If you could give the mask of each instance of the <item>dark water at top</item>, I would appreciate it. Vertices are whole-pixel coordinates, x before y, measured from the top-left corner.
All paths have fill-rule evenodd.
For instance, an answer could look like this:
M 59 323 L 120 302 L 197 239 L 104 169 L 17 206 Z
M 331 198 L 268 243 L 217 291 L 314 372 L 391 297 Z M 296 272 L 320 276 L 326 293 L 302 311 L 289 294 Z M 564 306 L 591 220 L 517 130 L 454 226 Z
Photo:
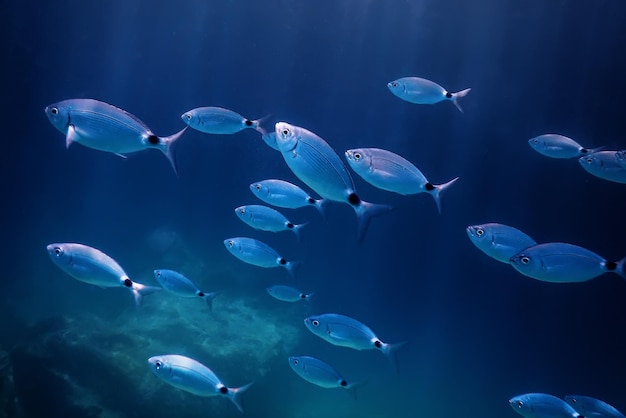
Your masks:
M 0 387 L 6 416 L 241 416 L 227 400 L 199 398 L 166 385 L 151 373 L 145 360 L 154 354 L 184 354 L 207 364 L 231 387 L 256 382 L 243 397 L 246 417 L 384 417 L 517 416 L 506 403 L 511 396 L 527 392 L 590 394 L 626 411 L 626 312 L 626 283 L 611 273 L 582 284 L 553 284 L 533 280 L 481 253 L 466 237 L 465 226 L 495 221 L 521 228 L 539 242 L 561 241 L 580 245 L 614 261 L 626 256 L 626 186 L 590 176 L 575 160 L 549 159 L 530 149 L 527 139 L 551 131 L 572 137 L 588 148 L 626 149 L 625 80 L 626 5 L 618 0 L 589 2 L 561 1 L 196 1 L 163 3 L 135 0 L 123 2 L 3 2 L 4 70 L 2 181 L 3 278 L 0 282 L 1 347 L 15 382 Z M 261 203 L 247 190 L 250 182 L 279 177 L 302 185 L 273 150 L 252 129 L 230 136 L 187 131 L 178 148 L 179 177 L 157 150 L 123 158 L 75 145 L 66 150 L 63 135 L 51 126 L 42 110 L 47 104 L 70 98 L 96 98 L 138 115 L 157 135 L 169 135 L 184 127 L 179 115 L 198 106 L 223 106 L 253 119 L 271 114 L 268 125 L 281 120 L 308 128 L 326 139 L 341 156 L 348 147 L 381 147 L 397 153 L 416 164 L 434 184 L 461 177 L 445 196 L 442 216 L 429 195 L 402 196 L 378 190 L 353 175 L 360 196 L 367 201 L 395 205 L 394 212 L 373 220 L 364 243 L 357 244 L 355 213 L 345 205 L 330 203 L 327 223 L 311 208 L 283 211 L 296 223 L 309 221 L 299 245 L 293 236 L 252 230 L 232 213 L 236 205 Z M 153 268 L 181 270 L 205 289 L 223 291 L 211 316 L 198 301 L 161 294 L 150 296 L 138 312 L 124 289 L 100 289 L 71 279 L 49 261 L 44 248 L 50 242 L 80 242 L 99 248 L 116 259 L 134 280 L 154 285 Z M 396 374 L 380 353 L 333 346 L 310 334 L 301 323 L 306 314 L 339 312 L 366 322 L 385 342 L 409 342 L 398 354 L 400 372 Z M 223 248 L 223 239 L 247 235 L 267 242 L 289 258 L 304 261 L 295 286 L 316 293 L 310 306 L 281 303 L 265 294 L 266 285 L 290 282 L 283 269 L 264 269 L 239 262 Z M 300 379 L 288 367 L 286 357 L 297 353 L 328 360 L 348 378 L 367 381 L 355 401 L 338 389 L 321 389 Z M 385 84 L 403 76 L 422 76 L 453 90 L 473 89 L 462 101 L 464 115 L 451 104 L 413 105 L 391 95 Z

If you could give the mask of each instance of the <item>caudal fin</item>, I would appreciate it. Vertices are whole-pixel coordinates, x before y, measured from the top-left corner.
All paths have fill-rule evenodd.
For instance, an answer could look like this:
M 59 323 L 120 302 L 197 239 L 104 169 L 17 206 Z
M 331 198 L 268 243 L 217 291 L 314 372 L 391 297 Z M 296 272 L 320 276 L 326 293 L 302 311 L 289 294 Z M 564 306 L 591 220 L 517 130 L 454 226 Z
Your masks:
M 441 201 L 443 193 L 459 179 L 459 177 L 457 177 L 443 184 L 435 185 L 433 189 L 429 191 L 429 192 L 434 199 L 438 209 L 438 211 L 441 215 L 442 209 L 442 201 Z
M 213 301 L 215 297 L 219 295 L 219 292 L 204 293 L 203 291 L 203 295 L 202 297 L 207 305 L 209 309 L 211 313 L 213 309 Z
M 293 224 L 292 228 L 291 229 L 294 233 L 299 243 L 300 242 L 302 241 L 301 233 L 301 229 L 307 225 L 309 223 L 307 222 L 300 224 Z
M 344 386 L 347 390 L 347 392 L 352 398 L 356 400 L 357 398 L 357 394 L 356 390 L 361 387 L 367 384 L 367 382 L 365 381 L 358 381 L 360 382 L 355 382 L 349 383 L 345 386 Z
M 160 149 L 169 160 L 174 170 L 176 175 L 178 175 L 178 170 L 176 160 L 176 153 L 175 153 L 178 142 L 177 141 L 182 135 L 188 127 L 188 125 L 178 132 L 172 135 L 165 137 L 161 137 L 160 139 L 163 145 Z
M 133 294 L 137 307 L 141 306 L 143 300 L 143 296 L 151 294 L 155 292 L 163 290 L 161 287 L 149 286 L 144 285 L 133 281 L 131 288 L 130 289 Z
M 327 220 L 326 213 L 325 209 L 327 202 L 326 200 L 322 198 L 317 200 L 310 198 L 310 203 L 315 206 L 315 207 L 319 212 L 324 220 Z
M 252 386 L 254 382 L 252 382 L 238 388 L 228 388 L 227 396 L 235 405 L 239 410 L 239 411 L 243 413 L 243 409 L 241 401 L 241 394 L 243 393 Z
M 399 372 L 397 361 L 396 352 L 406 344 L 406 342 L 400 342 L 402 343 L 389 344 L 383 343 L 382 347 L 380 348 L 383 353 L 392 365 L 397 372 Z
M 352 205 L 357 215 L 358 226 L 357 237 L 358 241 L 362 242 L 366 234 L 370 222 L 372 218 L 393 210 L 393 207 L 389 205 L 371 203 L 361 200 L 360 200 L 358 204 Z
M 614 262 L 615 267 L 614 270 L 609 270 L 616 273 L 621 277 L 626 280 L 626 257 L 624 257 L 624 258 L 615 263 Z
M 459 110 L 461 113 L 465 113 L 459 103 L 459 99 L 465 96 L 470 92 L 471 88 L 468 88 L 461 91 L 454 93 L 452 93 L 452 97 L 451 99 L 454 104 Z
M 288 261 L 284 264 L 281 264 L 285 267 L 289 274 L 292 279 L 295 279 L 297 275 L 297 272 L 300 267 L 303 263 L 302 261 Z
M 251 121 L 252 123 L 251 127 L 264 136 L 268 135 L 268 132 L 262 125 L 273 115 L 269 114 L 265 116 L 256 120 Z M 274 143 L 275 141 L 275 136 L 274 138 Z M 266 142 L 267 144 L 267 139 Z

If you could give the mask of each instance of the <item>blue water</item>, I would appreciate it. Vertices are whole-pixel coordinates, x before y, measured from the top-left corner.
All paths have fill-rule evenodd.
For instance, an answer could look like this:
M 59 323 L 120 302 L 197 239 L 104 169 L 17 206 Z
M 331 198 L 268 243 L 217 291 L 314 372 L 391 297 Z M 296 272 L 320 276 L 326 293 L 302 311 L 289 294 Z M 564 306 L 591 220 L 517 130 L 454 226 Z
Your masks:
M 589 394 L 626 411 L 626 283 L 611 273 L 582 284 L 552 284 L 533 280 L 481 253 L 466 237 L 465 226 L 494 221 L 519 227 L 539 242 L 561 241 L 580 245 L 614 261 L 626 256 L 625 186 L 591 176 L 574 160 L 551 160 L 530 149 L 527 139 L 549 131 L 570 136 L 588 148 L 625 149 L 626 4 L 618 1 L 427 1 L 193 1 L 165 4 L 151 1 L 97 2 L 63 0 L 43 3 L 3 2 L 4 100 L 0 101 L 3 116 L 2 253 L 0 359 L 0 416 L 153 417 L 242 416 L 227 399 L 195 397 L 165 384 L 150 372 L 147 357 L 172 353 L 190 356 L 212 368 L 230 387 L 256 382 L 243 396 L 245 417 L 518 417 L 506 402 L 514 395 L 529 392 Z M 75 144 L 66 150 L 64 137 L 49 123 L 42 109 L 48 104 L 70 98 L 95 98 L 123 108 L 143 120 L 158 135 L 170 135 L 184 127 L 180 114 L 198 106 L 223 106 L 252 119 L 270 115 L 269 125 L 281 119 L 317 132 L 339 153 L 354 147 L 380 147 L 396 152 L 416 164 L 434 184 L 461 177 L 445 196 L 441 216 L 429 195 L 402 196 L 375 189 L 354 174 L 357 189 L 363 200 L 394 205 L 396 210 L 373 220 L 364 243 L 357 243 L 355 213 L 346 205 L 329 203 L 326 223 L 313 208 L 283 211 L 296 223 L 308 221 L 301 244 L 289 233 L 274 234 L 251 229 L 234 216 L 235 206 L 261 203 L 248 190 L 250 182 L 278 177 L 300 184 L 281 158 L 251 130 L 221 137 L 188 130 L 178 146 L 178 178 L 160 152 L 149 150 L 124 159 Z M 149 296 L 138 311 L 124 289 L 101 289 L 74 280 L 51 263 L 44 248 L 50 242 L 81 242 L 98 248 L 115 258 L 135 281 L 154 285 L 154 268 L 181 270 L 205 291 L 222 290 L 210 315 L 201 301 L 180 299 L 164 292 Z M 409 342 L 398 353 L 399 374 L 380 353 L 333 346 L 309 333 L 301 321 L 311 313 L 341 312 L 368 324 L 384 342 Z M 304 261 L 295 286 L 315 295 L 310 305 L 282 303 L 265 294 L 266 285 L 290 282 L 284 269 L 264 269 L 242 263 L 224 250 L 223 239 L 247 235 L 267 242 L 288 258 Z M 452 92 L 471 87 L 461 114 L 452 104 L 414 105 L 392 96 L 385 84 L 402 76 L 420 76 L 439 82 Z M 288 355 L 313 355 L 330 363 L 348 379 L 364 381 L 356 401 L 339 389 L 322 389 L 299 378 L 288 368 Z

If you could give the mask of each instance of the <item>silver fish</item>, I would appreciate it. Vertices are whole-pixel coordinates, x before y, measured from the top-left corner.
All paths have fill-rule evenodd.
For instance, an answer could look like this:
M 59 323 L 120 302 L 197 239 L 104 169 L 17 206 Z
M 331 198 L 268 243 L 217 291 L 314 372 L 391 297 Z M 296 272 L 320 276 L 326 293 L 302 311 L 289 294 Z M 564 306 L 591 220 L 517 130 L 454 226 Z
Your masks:
M 273 285 L 266 288 L 268 294 L 275 298 L 275 299 L 287 302 L 295 302 L 303 300 L 308 302 L 313 295 L 313 293 L 304 293 L 290 286 L 282 285 Z
M 376 148 L 358 148 L 346 150 L 345 156 L 352 169 L 367 182 L 378 188 L 404 195 L 427 193 L 431 195 L 435 201 L 439 212 L 441 213 L 441 195 L 460 178 L 457 177 L 443 184 L 432 184 L 416 166 L 401 156 L 387 150 Z
M 249 187 L 253 194 L 266 203 L 280 207 L 294 209 L 309 206 L 314 206 L 320 213 L 325 218 L 325 211 L 326 199 L 315 199 L 298 186 L 283 180 L 277 179 L 269 179 L 252 183 Z
M 351 176 L 339 157 L 328 143 L 314 133 L 302 128 L 283 122 L 278 122 L 275 126 L 277 142 L 284 160 L 297 177 L 322 197 L 350 205 L 356 213 L 358 221 L 358 241 L 362 240 L 372 217 L 382 214 L 391 210 L 392 206 L 375 204 L 363 201 L 357 194 Z
M 514 411 L 526 418 L 584 418 L 563 400 L 552 395 L 541 393 L 528 393 L 513 397 L 508 401 Z
M 513 227 L 497 223 L 487 223 L 487 224 L 467 226 L 466 230 L 467 234 L 473 244 L 487 255 L 503 263 L 509 263 L 512 256 L 529 247 L 537 244 L 533 239 L 523 232 Z
M 568 159 L 580 157 L 587 154 L 599 151 L 602 147 L 591 149 L 585 148 L 571 138 L 557 134 L 543 134 L 529 139 L 528 142 L 531 148 L 543 155 L 551 158 L 562 159 Z
M 582 282 L 590 280 L 608 272 L 613 272 L 626 279 L 624 268 L 625 259 L 616 262 L 607 260 L 590 250 L 568 243 L 545 243 L 529 247 L 511 257 L 510 262 L 516 270 L 529 277 L 548 282 L 564 283 L 573 282 Z
M 140 120 L 135 116 L 123 110 L 104 102 L 92 99 L 71 99 L 48 105 L 44 111 L 52 125 L 66 136 L 66 146 L 69 147 L 72 143 L 76 142 L 90 148 L 120 155 L 151 149 L 158 149 L 167 157 L 176 173 L 175 150 L 174 146 L 187 127 L 175 134 L 165 137 L 160 137 L 156 135 Z
M 622 166 L 624 168 L 626 168 L 626 150 L 621 150 L 616 152 L 615 153 L 615 157 L 618 162 L 618 164 Z
M 323 388 L 342 388 L 347 389 L 354 398 L 356 398 L 356 393 L 355 389 L 357 384 L 350 382 L 343 378 L 335 368 L 323 361 L 313 357 L 307 356 L 292 356 L 288 358 L 291 369 L 302 378 L 307 381 Z
M 276 133 L 274 132 L 270 132 L 262 135 L 262 138 L 265 143 L 271 148 L 275 150 L 279 151 L 278 144 L 277 146 L 276 139 Z
M 272 248 L 268 245 L 258 240 L 245 237 L 235 237 L 224 240 L 224 245 L 229 252 L 240 260 L 250 264 L 265 268 L 282 267 L 286 269 L 291 277 L 295 278 L 297 269 L 302 262 L 296 261 L 289 261 L 282 257 Z
M 389 344 L 384 342 L 376 336 L 371 329 L 362 323 L 350 317 L 344 315 L 332 313 L 316 315 L 307 317 L 304 321 L 305 325 L 312 333 L 321 338 L 334 345 L 352 348 L 358 350 L 367 350 L 374 349 L 382 352 L 397 370 L 397 365 L 395 357 L 395 352 L 406 343 Z
M 173 270 L 162 269 L 158 269 L 153 272 L 155 278 L 165 290 L 180 297 L 189 298 L 198 297 L 204 300 L 208 307 L 212 312 L 212 302 L 218 294 L 217 292 L 211 292 L 209 293 L 201 291 L 193 282 L 183 275 Z
M 261 128 L 260 123 L 265 119 L 250 120 L 231 110 L 219 107 L 200 107 L 187 111 L 181 115 L 182 120 L 192 128 L 204 133 L 213 134 L 233 134 L 241 131 L 245 129 L 253 129 L 265 135 L 265 131 Z
M 586 418 L 625 418 L 625 416 L 618 410 L 614 407 L 601 400 L 587 396 L 577 395 L 565 395 L 564 400 L 580 414 Z
M 138 306 L 142 303 L 142 297 L 162 289 L 158 287 L 148 286 L 132 281 L 118 263 L 110 257 L 98 249 L 77 243 L 54 243 L 47 246 L 47 251 L 50 258 L 59 268 L 77 280 L 104 288 L 111 287 L 125 287 L 131 291 Z
M 433 104 L 444 101 L 452 101 L 459 111 L 464 112 L 459 103 L 459 99 L 465 96 L 470 92 L 471 87 L 455 93 L 449 92 L 438 84 L 427 79 L 416 77 L 405 77 L 389 82 L 387 85 L 390 91 L 396 96 L 405 101 L 416 104 Z
M 274 209 L 260 205 L 244 205 L 236 208 L 235 213 L 241 220 L 253 228 L 260 230 L 273 232 L 292 231 L 300 242 L 301 240 L 301 229 L 308 223 L 295 224 L 287 219 L 284 215 Z
M 216 375 L 212 370 L 194 359 L 180 355 L 171 354 L 149 357 L 148 362 L 152 371 L 158 378 L 175 387 L 196 395 L 205 397 L 218 396 L 226 396 L 242 413 L 243 411 L 240 397 L 254 382 L 249 383 L 241 387 L 227 387 Z
M 586 155 L 579 158 L 580 165 L 589 173 L 599 178 L 610 181 L 619 183 L 626 184 L 626 167 L 621 164 L 617 156 L 618 152 L 616 151 L 601 151 Z

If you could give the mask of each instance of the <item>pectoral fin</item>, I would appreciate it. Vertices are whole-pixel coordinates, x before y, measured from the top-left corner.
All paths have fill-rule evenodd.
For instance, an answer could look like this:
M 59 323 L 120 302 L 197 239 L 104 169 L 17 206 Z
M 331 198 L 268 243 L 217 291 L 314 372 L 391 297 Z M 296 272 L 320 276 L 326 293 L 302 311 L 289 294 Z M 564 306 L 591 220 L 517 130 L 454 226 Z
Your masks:
M 71 144 L 77 140 L 78 136 L 78 135 L 73 125 L 69 125 L 68 130 L 66 136 L 66 148 L 69 148 Z

